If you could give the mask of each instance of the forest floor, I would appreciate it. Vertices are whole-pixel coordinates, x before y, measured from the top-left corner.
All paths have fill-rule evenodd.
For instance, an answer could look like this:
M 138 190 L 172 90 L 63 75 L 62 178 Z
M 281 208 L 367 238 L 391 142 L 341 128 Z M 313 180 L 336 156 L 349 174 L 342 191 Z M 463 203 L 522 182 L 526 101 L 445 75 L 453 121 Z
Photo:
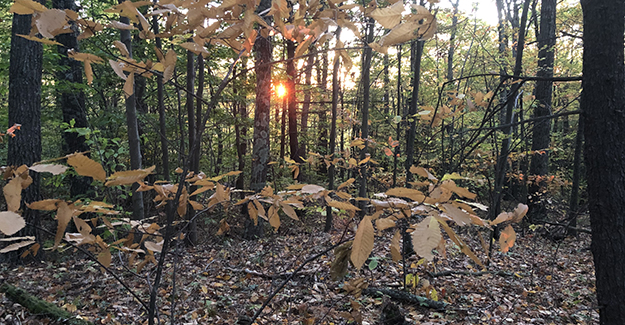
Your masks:
M 449 303 L 445 310 L 435 310 L 413 304 L 397 303 L 409 324 L 597 324 L 599 319 L 596 310 L 594 267 L 590 248 L 590 235 L 582 233 L 576 238 L 569 238 L 557 243 L 527 229 L 524 235 L 519 234 L 514 247 L 507 253 L 494 252 L 488 270 L 504 272 L 480 274 L 470 260 L 448 241 L 446 257 L 438 257 L 434 263 L 419 264 L 415 255 L 406 260 L 406 273 L 418 275 L 420 282 L 408 290 L 424 297 L 423 283 L 429 283 L 435 290 L 439 300 Z M 325 250 L 340 239 L 344 232 L 337 230 L 329 234 L 318 232 L 319 222 L 284 224 L 278 234 L 271 234 L 257 241 L 244 241 L 235 233 L 225 236 L 212 235 L 199 246 L 178 250 L 179 254 L 168 261 L 160 294 L 161 324 L 170 323 L 171 314 L 178 324 L 235 324 L 237 320 L 252 316 L 288 275 L 309 257 Z M 381 307 L 387 304 L 387 298 L 348 295 L 344 289 L 345 283 L 360 277 L 366 279 L 370 287 L 401 289 L 403 265 L 390 259 L 389 245 L 392 232 L 377 237 L 373 252 L 378 264 L 372 271 L 367 264 L 358 272 L 350 265 L 348 276 L 338 282 L 329 279 L 330 264 L 334 256 L 331 251 L 305 265 L 266 306 L 255 324 L 353 324 L 361 317 L 361 324 L 380 324 Z M 96 324 L 141 324 L 146 322 L 146 313 L 138 302 L 109 274 L 103 273 L 93 261 L 73 258 L 70 250 L 55 262 L 45 261 L 27 263 L 21 266 L 5 266 L 0 269 L 1 280 L 24 289 L 37 297 L 54 303 Z M 21 306 L 12 302 L 2 295 L 0 299 L 0 323 L 13 324 L 10 319 L 19 319 L 22 324 L 56 324 L 53 320 L 31 314 Z M 154 266 L 150 265 L 139 275 L 127 271 L 114 254 L 113 268 L 132 289 L 147 302 L 149 282 L 144 278 L 148 273 L 153 280 Z M 483 261 L 486 257 L 474 230 L 464 232 L 463 238 Z M 335 229 L 344 229 L 345 220 L 338 218 Z M 461 271 L 467 274 L 440 275 L 444 271 Z M 175 292 L 171 284 L 174 276 L 176 280 Z

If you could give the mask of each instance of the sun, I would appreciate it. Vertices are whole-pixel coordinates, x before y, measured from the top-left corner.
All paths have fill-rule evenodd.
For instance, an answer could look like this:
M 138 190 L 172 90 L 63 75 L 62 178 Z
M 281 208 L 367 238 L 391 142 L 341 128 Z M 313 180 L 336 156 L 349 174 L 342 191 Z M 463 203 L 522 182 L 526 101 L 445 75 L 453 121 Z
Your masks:
M 284 97 L 286 94 L 287 93 L 286 88 L 283 84 L 278 84 L 275 89 L 276 95 L 280 98 Z

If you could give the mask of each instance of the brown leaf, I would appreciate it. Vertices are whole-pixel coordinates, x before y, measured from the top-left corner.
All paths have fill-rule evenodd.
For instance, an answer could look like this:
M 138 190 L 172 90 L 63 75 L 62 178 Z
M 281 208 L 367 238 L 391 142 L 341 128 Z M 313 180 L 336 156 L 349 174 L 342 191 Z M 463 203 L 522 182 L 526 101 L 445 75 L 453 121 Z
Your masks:
M 123 88 L 125 97 L 126 99 L 133 95 L 134 93 L 134 72 L 133 72 L 129 74 L 126 80 Z
M 4 253 L 16 250 L 22 247 L 28 246 L 29 245 L 35 243 L 35 241 L 31 240 L 27 241 L 25 241 L 17 243 L 12 244 L 0 250 L 0 253 Z
M 155 166 L 150 167 L 150 168 L 134 170 L 117 172 L 110 176 L 109 176 L 108 180 L 105 184 L 107 187 L 119 185 L 130 185 L 142 180 L 153 172 L 155 168 Z
M 43 38 L 39 38 L 35 36 L 25 35 L 20 34 L 16 34 L 16 36 L 17 36 L 33 41 L 48 45 L 62 45 L 62 44 L 56 41 Z
M 368 258 L 373 248 L 374 240 L 374 230 L 373 226 L 371 222 L 371 216 L 365 216 L 359 224 L 355 235 L 350 258 L 356 269 L 360 269 L 365 262 Z
M 21 202 L 22 182 L 22 177 L 13 177 L 3 188 L 4 195 L 7 203 L 7 210 L 15 212 L 19 210 Z
M 42 172 L 46 172 L 51 173 L 54 175 L 58 175 L 63 173 L 69 168 L 67 167 L 62 165 L 54 164 L 37 164 L 39 165 L 34 165 L 29 168 L 30 170 L 41 173 Z
M 56 218 L 58 223 L 55 238 L 55 243 L 53 249 L 56 249 L 60 243 L 64 235 L 66 228 L 70 221 L 76 209 L 73 203 L 70 207 L 65 201 L 58 201 L 58 208 Z
M 11 211 L 4 211 L 0 213 L 0 231 L 6 235 L 9 236 L 14 234 L 25 227 L 26 223 L 23 217 L 16 213 Z
M 413 248 L 418 255 L 432 262 L 434 256 L 432 252 L 438 245 L 442 237 L 439 226 L 439 222 L 435 218 L 428 216 L 418 224 L 412 234 Z
M 112 260 L 112 256 L 110 252 L 110 250 L 106 249 L 107 250 L 103 250 L 98 256 L 98 261 L 103 265 L 108 268 L 110 265 Z
M 502 253 L 506 253 L 514 244 L 516 239 L 516 233 L 510 224 L 501 232 L 500 236 L 499 241 Z
M 391 241 L 390 247 L 392 260 L 396 262 L 402 259 L 402 256 L 400 248 L 400 240 L 401 236 L 399 230 L 396 230 L 394 235 Z
M 58 34 L 57 30 L 61 30 L 66 23 L 66 15 L 65 11 L 58 9 L 48 9 L 38 15 L 35 23 L 39 32 L 43 37 L 48 38 L 54 38 Z
M 281 202 L 282 211 L 289 217 L 293 219 L 298 221 L 300 220 L 297 215 L 296 211 L 290 205 L 283 202 Z
M 75 169 L 76 173 L 82 176 L 92 177 L 96 180 L 103 181 L 103 183 L 106 179 L 106 173 L 100 164 L 89 158 L 80 153 L 78 153 L 67 156 L 67 163 Z
M 351 204 L 346 202 L 342 202 L 334 200 L 326 196 L 326 201 L 329 206 L 333 207 L 347 211 L 359 211 L 361 210 L 357 207 Z

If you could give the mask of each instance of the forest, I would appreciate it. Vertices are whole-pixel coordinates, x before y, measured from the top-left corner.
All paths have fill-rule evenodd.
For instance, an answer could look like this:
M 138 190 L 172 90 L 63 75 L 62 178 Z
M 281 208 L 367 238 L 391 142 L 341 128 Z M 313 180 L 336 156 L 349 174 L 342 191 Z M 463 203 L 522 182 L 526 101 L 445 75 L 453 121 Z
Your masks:
M 625 3 L 606 0 L 477 0 L 471 9 L 459 0 L 158 0 L 148 1 L 2 0 L 0 4 L 0 123 L 0 158 L 3 192 L 0 202 L 0 324 L 24 324 L 622 324 L 625 314 L 625 88 Z M 498 17 L 484 17 L 483 6 Z

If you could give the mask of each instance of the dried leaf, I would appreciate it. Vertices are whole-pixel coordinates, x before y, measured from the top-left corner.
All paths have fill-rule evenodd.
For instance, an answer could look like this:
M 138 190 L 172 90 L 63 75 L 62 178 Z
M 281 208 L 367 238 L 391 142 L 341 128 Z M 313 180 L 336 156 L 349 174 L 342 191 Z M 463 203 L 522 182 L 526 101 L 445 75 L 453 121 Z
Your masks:
M 399 1 L 394 4 L 388 7 L 384 8 L 380 8 L 376 9 L 369 14 L 370 17 L 372 17 L 385 28 L 390 29 L 394 28 L 396 26 L 401 22 L 402 14 L 404 10 L 404 6 L 403 1 Z
M 99 254 L 97 258 L 100 263 L 107 268 L 110 267 L 112 259 L 112 254 L 111 256 L 110 250 L 106 249 L 107 250 L 104 250 Z
M 78 153 L 67 156 L 67 163 L 75 169 L 76 173 L 82 176 L 92 177 L 96 180 L 103 181 L 103 183 L 106 179 L 106 173 L 100 164 L 89 158 L 80 153 Z
M 134 72 L 133 72 L 129 74 L 126 80 L 123 88 L 125 97 L 126 99 L 133 95 L 134 93 Z
M 35 36 L 24 35 L 20 34 L 16 34 L 16 36 L 17 36 L 33 41 L 48 45 L 61 45 L 62 47 L 62 44 L 56 41 L 43 38 L 39 38 Z
M 14 4 L 10 8 L 9 12 L 21 15 L 28 15 L 32 14 L 36 12 L 44 12 L 48 9 L 40 3 L 30 0 L 16 0 Z
M 402 259 L 402 256 L 400 248 L 400 240 L 401 236 L 399 230 L 396 230 L 394 235 L 391 241 L 390 247 L 392 260 L 396 262 Z
M 325 190 L 325 188 L 319 185 L 307 184 L 302 187 L 301 190 L 302 193 L 311 194 L 315 194 L 317 193 Z
M 16 213 L 11 211 L 4 211 L 0 213 L 0 231 L 6 235 L 9 236 L 14 234 L 25 227 L 26 223 L 23 217 Z
M 438 245 L 442 237 L 438 222 L 434 217 L 429 216 L 417 224 L 415 231 L 412 232 L 413 248 L 418 255 L 432 262 L 434 256 L 432 252 Z
M 275 206 L 272 205 L 269 209 L 268 211 L 268 215 L 267 217 L 270 224 L 274 229 L 274 231 L 277 231 L 281 224 L 279 216 L 277 212 L 279 212 L 278 211 Z
M 380 231 L 390 228 L 395 227 L 396 224 L 394 220 L 393 220 L 389 217 L 390 218 L 385 218 L 377 219 L 376 222 L 376 228 Z
M 107 187 L 119 185 L 130 185 L 134 183 L 142 180 L 153 172 L 156 166 L 151 167 L 146 169 L 142 169 L 116 172 L 107 179 L 109 179 L 105 184 Z
M 283 202 L 281 202 L 282 211 L 288 216 L 293 219 L 298 221 L 300 220 L 297 215 L 296 211 L 290 205 Z
M 342 202 L 334 200 L 328 197 L 326 197 L 326 201 L 329 206 L 348 211 L 359 211 L 361 210 L 357 207 L 351 204 L 346 202 Z
M 444 203 L 443 206 L 447 214 L 448 215 L 460 226 L 465 226 L 463 225 L 471 224 L 472 222 L 470 215 L 464 211 L 448 203 Z
M 333 249 L 335 257 L 331 264 L 330 271 L 330 275 L 332 280 L 336 281 L 342 278 L 347 274 L 348 264 L 349 258 L 351 254 L 351 249 L 353 241 L 349 241 Z
M 360 269 L 365 262 L 368 258 L 373 248 L 374 240 L 374 230 L 373 226 L 371 222 L 371 216 L 365 216 L 359 224 L 355 235 L 350 258 L 356 269 Z
M 500 239 L 499 237 L 500 248 L 502 253 L 507 253 L 509 249 L 510 248 L 514 245 L 516 238 L 516 233 L 510 224 L 502 231 L 501 230 Z
M 58 223 L 55 238 L 55 243 L 53 249 L 57 248 L 61 241 L 64 235 L 66 228 L 70 221 L 73 215 L 75 210 L 76 210 L 74 205 L 69 205 L 64 201 L 58 201 L 58 208 L 56 218 Z
M 54 175 L 58 175 L 64 173 L 68 168 L 67 166 L 55 164 L 40 164 L 32 166 L 29 169 L 33 171 L 41 173 L 42 172 L 46 172 L 51 173 Z
M 35 241 L 31 240 L 27 241 L 25 241 L 17 243 L 12 244 L 0 250 L 0 253 L 4 253 L 16 250 L 22 247 L 28 246 L 29 245 L 35 243 Z
M 385 194 L 389 196 L 395 196 L 408 198 L 414 201 L 421 202 L 425 200 L 425 195 L 420 191 L 414 189 L 402 188 L 393 188 L 389 190 L 385 193 Z
M 152 251 L 155 252 L 160 253 L 164 242 L 162 241 L 158 243 L 150 241 L 145 241 L 144 244 L 147 249 Z
M 22 177 L 13 177 L 3 188 L 4 195 L 7 205 L 7 210 L 15 212 L 19 210 L 21 203 L 22 181 Z
M 59 33 L 55 31 L 61 30 L 66 23 L 66 15 L 65 11 L 58 9 L 49 9 L 40 13 L 36 19 L 35 23 L 39 32 L 43 37 L 49 38 L 53 38 Z

